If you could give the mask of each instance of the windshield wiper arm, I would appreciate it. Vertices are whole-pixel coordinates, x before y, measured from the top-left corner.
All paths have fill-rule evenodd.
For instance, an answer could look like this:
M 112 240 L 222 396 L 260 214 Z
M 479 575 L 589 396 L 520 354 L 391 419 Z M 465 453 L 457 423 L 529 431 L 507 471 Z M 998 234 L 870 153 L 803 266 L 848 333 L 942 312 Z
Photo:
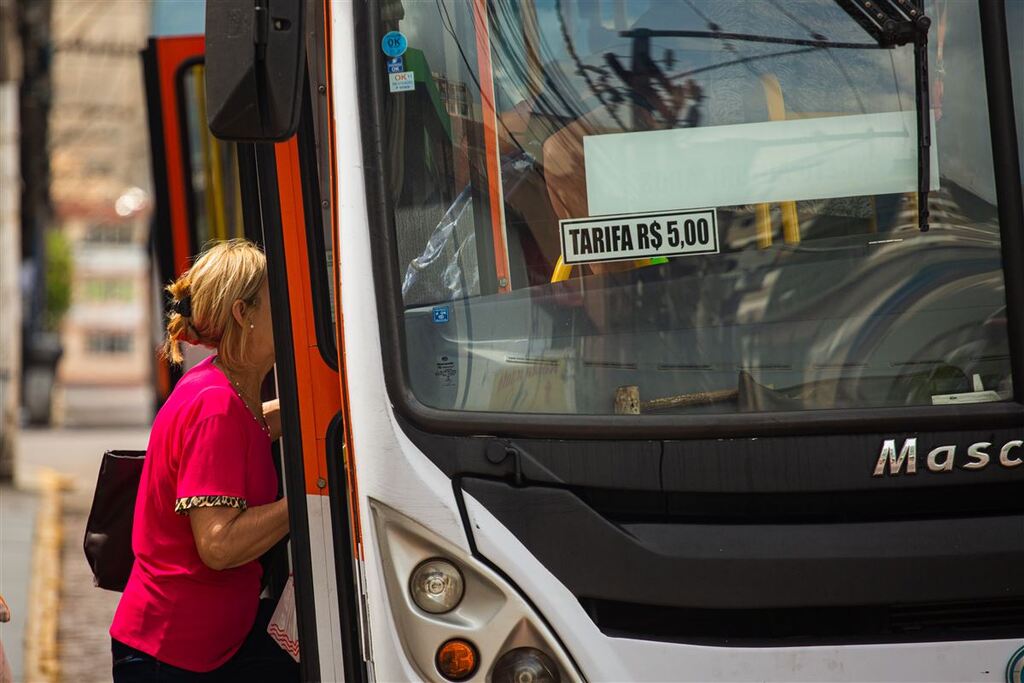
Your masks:
M 921 232 L 927 232 L 929 228 L 929 213 L 928 200 L 931 182 L 931 114 L 928 63 L 928 21 L 924 25 L 923 30 L 918 31 L 914 44 L 915 78 L 915 100 L 917 112 L 918 152 L 918 224 Z M 914 0 L 922 5 L 924 0 Z M 921 17 L 927 19 L 922 12 Z
M 890 48 L 915 42 L 920 34 L 927 34 L 932 20 L 923 13 L 923 0 L 834 0 L 838 5 L 884 48 Z
M 834 1 L 885 49 L 914 43 L 914 75 L 918 152 L 917 218 L 919 229 L 923 232 L 929 231 L 929 218 L 928 199 L 931 183 L 931 111 L 928 66 L 928 33 L 932 22 L 924 12 L 924 0 L 836 0 Z

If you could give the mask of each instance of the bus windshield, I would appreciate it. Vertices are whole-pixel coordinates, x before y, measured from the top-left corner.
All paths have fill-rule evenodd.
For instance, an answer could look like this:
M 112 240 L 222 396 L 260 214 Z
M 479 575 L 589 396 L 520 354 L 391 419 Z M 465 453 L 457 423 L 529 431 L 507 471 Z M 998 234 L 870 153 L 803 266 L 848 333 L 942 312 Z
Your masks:
M 392 205 L 404 308 L 406 376 L 417 399 L 426 406 L 449 410 L 571 414 L 681 414 L 893 407 L 1007 401 L 1012 393 L 1001 248 L 977 1 L 929 0 L 930 194 L 920 195 L 914 46 L 883 47 L 835 0 L 393 0 L 381 3 L 381 59 L 387 64 L 385 169 Z M 931 230 L 919 229 L 918 197 L 927 196 Z

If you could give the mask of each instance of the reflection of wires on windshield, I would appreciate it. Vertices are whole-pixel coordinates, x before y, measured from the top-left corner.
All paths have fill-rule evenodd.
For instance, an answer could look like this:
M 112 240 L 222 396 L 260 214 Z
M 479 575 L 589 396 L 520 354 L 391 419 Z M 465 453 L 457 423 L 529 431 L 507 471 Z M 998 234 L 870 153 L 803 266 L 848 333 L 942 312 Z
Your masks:
M 706 24 L 711 31 L 718 32 L 722 29 L 717 23 L 710 19 L 710 17 L 702 12 L 695 4 L 692 0 L 686 0 L 686 2 L 694 13 Z
M 517 8 L 514 0 L 509 0 L 506 5 L 511 11 L 500 12 L 501 2 L 495 3 L 495 19 L 496 35 L 495 45 L 502 49 L 502 58 L 508 61 L 510 70 L 519 75 L 524 82 L 528 81 L 530 68 L 524 59 L 517 59 L 515 45 L 511 49 L 504 37 L 501 21 L 504 16 L 505 23 L 510 23 L 507 33 L 514 34 L 516 29 L 523 29 L 526 20 L 521 20 L 516 12 L 524 7 Z M 555 76 L 541 65 L 542 77 L 542 88 L 534 94 L 534 101 L 530 104 L 536 108 L 539 104 L 541 112 L 555 112 L 559 110 L 551 100 L 552 96 L 561 105 L 561 110 L 570 116 L 579 116 L 578 108 L 568 101 L 563 93 L 573 90 L 571 85 L 557 83 Z M 537 47 L 537 55 L 539 61 L 544 50 L 544 40 Z M 516 21 L 509 22 L 509 15 L 516 15 Z M 524 53 L 526 39 L 524 34 Z
M 826 53 L 838 69 L 852 92 L 859 106 L 861 113 L 867 113 L 867 110 L 861 97 L 859 91 L 855 85 L 848 71 L 840 60 L 836 56 L 831 49 L 825 48 Z M 781 13 L 806 32 L 814 39 L 824 41 L 828 39 L 819 32 L 815 31 L 806 23 L 790 12 L 776 0 L 769 0 L 772 5 Z
M 614 108 L 605 100 L 602 92 L 593 82 L 576 51 L 568 30 L 563 12 L 562 0 L 555 0 L 555 10 L 558 17 L 562 36 L 569 54 L 577 66 L 578 72 L 584 79 L 588 87 L 601 103 L 618 126 L 624 131 L 628 129 L 618 116 Z
M 776 0 L 770 0 L 771 4 L 781 13 L 801 28 L 814 39 L 824 41 L 829 40 L 826 36 L 814 30 L 805 22 L 790 12 Z
M 777 58 L 812 52 L 820 49 L 815 47 L 806 47 L 792 50 L 749 56 L 709 65 L 678 73 L 668 77 L 670 80 L 674 80 L 693 76 L 702 73 L 719 69 L 765 59 Z
M 454 30 L 449 13 L 441 0 L 435 0 L 439 13 L 439 17 L 443 26 L 453 39 L 469 74 L 476 86 L 481 98 L 485 98 L 485 94 L 478 78 L 474 72 L 466 55 L 462 47 L 461 42 Z M 507 125 L 497 113 L 497 103 L 492 101 L 492 107 L 495 111 L 495 118 L 505 131 L 509 138 L 522 153 L 526 154 L 525 150 L 508 128 Z
M 733 44 L 727 39 L 723 39 L 723 45 L 726 51 L 732 53 L 737 57 L 734 63 L 741 64 L 756 77 L 759 78 L 763 75 L 750 65 L 750 60 L 742 56 Z M 721 26 L 714 21 L 697 7 L 693 0 L 685 0 L 687 4 L 691 9 L 706 25 L 711 31 L 716 33 L 721 31 Z

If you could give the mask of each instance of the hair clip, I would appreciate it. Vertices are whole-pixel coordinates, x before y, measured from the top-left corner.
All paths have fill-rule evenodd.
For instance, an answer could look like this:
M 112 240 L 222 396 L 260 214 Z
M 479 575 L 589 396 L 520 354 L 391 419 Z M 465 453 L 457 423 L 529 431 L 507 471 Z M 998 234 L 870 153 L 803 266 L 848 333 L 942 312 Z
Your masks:
M 173 301 L 170 306 L 171 311 L 175 312 L 183 317 L 188 318 L 192 318 L 191 300 L 191 296 L 186 296 L 185 298 Z

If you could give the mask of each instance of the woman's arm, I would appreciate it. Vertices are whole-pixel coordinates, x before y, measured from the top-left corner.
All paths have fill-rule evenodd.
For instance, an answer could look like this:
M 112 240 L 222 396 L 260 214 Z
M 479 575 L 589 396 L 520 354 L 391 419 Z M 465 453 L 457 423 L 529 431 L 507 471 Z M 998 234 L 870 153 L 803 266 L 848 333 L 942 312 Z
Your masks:
M 189 511 L 191 527 L 200 558 L 211 569 L 222 570 L 240 566 L 258 558 L 271 548 L 288 533 L 288 521 L 287 498 L 272 503 L 243 510 L 227 507 L 212 507 L 194 508 Z
M 262 403 L 263 415 L 269 429 L 271 442 L 277 440 L 282 434 L 281 426 L 280 405 L 278 398 Z

